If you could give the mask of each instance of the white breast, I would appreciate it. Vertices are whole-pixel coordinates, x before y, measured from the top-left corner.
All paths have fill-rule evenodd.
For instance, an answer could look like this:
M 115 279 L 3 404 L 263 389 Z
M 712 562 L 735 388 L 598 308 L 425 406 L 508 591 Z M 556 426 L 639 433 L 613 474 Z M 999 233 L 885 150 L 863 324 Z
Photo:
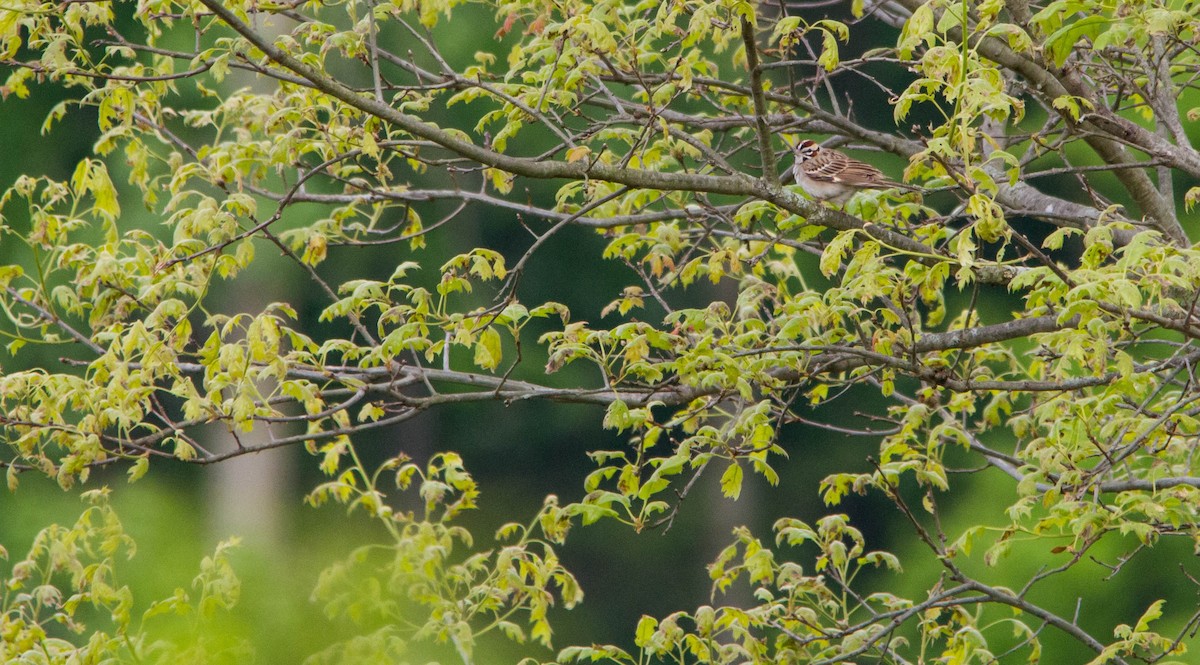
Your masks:
M 829 200 L 835 202 L 840 202 L 854 193 L 854 189 L 842 183 L 815 180 L 806 176 L 800 168 L 794 168 L 795 182 L 811 197 L 818 200 Z

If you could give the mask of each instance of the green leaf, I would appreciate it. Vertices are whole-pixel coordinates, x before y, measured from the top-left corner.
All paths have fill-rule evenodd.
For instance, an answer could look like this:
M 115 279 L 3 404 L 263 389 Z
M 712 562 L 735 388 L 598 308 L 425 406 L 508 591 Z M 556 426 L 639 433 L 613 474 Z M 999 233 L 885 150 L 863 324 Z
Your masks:
M 133 465 L 129 469 L 127 472 L 129 478 L 128 482 L 132 483 L 143 477 L 149 468 L 149 458 L 146 454 L 137 458 Z
M 722 475 L 720 482 L 722 493 L 725 497 L 736 500 L 740 495 L 743 478 L 743 471 L 740 465 L 735 462 L 730 464 Z
M 649 646 L 658 626 L 658 621 L 653 617 L 647 615 L 643 615 L 638 622 L 635 633 L 635 644 L 641 648 L 645 648 Z
M 1189 188 L 1184 197 L 1185 210 L 1190 212 L 1197 203 L 1200 202 L 1200 186 Z
M 1156 620 L 1162 616 L 1162 609 L 1166 602 L 1163 598 L 1153 602 L 1147 609 L 1139 619 L 1134 630 L 1139 633 L 1148 631 L 1150 623 Z
M 502 357 L 502 348 L 500 335 L 495 328 L 486 328 L 479 336 L 474 348 L 474 363 L 484 369 L 493 370 L 500 364 Z
M 855 230 L 841 232 L 830 242 L 823 252 L 819 264 L 822 274 L 830 277 L 840 270 L 845 254 L 849 251 L 856 234 Z
M 1113 20 L 1103 15 L 1092 14 L 1079 19 L 1068 22 L 1048 36 L 1043 43 L 1043 49 L 1049 53 L 1057 67 L 1062 67 L 1080 39 L 1086 37 L 1093 41 L 1108 25 Z

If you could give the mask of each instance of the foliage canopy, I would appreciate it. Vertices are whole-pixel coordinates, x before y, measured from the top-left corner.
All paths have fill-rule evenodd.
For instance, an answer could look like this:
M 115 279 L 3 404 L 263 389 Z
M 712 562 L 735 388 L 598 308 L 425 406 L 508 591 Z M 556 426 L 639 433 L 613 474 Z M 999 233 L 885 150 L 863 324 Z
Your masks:
M 480 642 L 502 634 L 537 662 L 1038 663 L 1048 634 L 1061 646 L 1053 662 L 1178 662 L 1195 642 L 1197 580 L 1184 569 L 1174 574 L 1183 596 L 1149 598 L 1117 625 L 1098 628 L 1075 605 L 1094 588 L 1053 596 L 1061 578 L 1137 580 L 1154 551 L 1198 549 L 1200 258 L 1184 225 L 1200 194 L 1199 114 L 1200 2 L 1185 0 L 854 1 L 826 16 L 822 3 L 733 1 L 434 0 L 42 2 L 14 0 L 0 8 L 4 114 L 42 87 L 64 96 L 45 124 L 94 122 L 98 138 L 66 179 L 29 173 L 4 190 L 1 283 L 10 361 L 0 380 L 2 454 L 11 493 L 25 471 L 53 477 L 65 489 L 94 485 L 96 468 L 123 467 L 133 481 L 171 462 L 205 465 L 284 445 L 307 450 L 327 477 L 306 500 L 341 505 L 378 523 L 381 540 L 328 567 L 313 593 L 332 619 L 366 620 L 362 634 L 313 655 L 311 662 L 408 662 L 417 644 L 442 644 L 460 662 L 488 662 Z M 7 568 L 0 617 L 0 656 L 39 662 L 243 660 L 249 646 L 216 639 L 204 624 L 237 602 L 238 580 L 222 544 L 186 592 L 145 605 L 115 576 L 115 560 L 134 549 L 103 488 L 90 488 L 77 524 L 45 528 L 27 555 Z M 826 478 L 789 496 L 818 494 L 829 509 L 818 519 L 782 518 L 769 536 L 741 528 L 710 568 L 715 604 L 639 621 L 628 646 L 551 646 L 553 607 L 580 603 L 581 587 L 557 556 L 574 527 L 609 520 L 639 532 L 669 528 L 699 477 L 716 475 L 723 496 L 737 501 L 750 474 L 776 485 L 795 431 L 854 436 L 855 464 L 808 459 Z M 468 449 L 375 460 L 368 433 L 453 405 L 531 400 L 595 405 L 595 424 L 622 434 L 623 448 L 588 451 L 597 466 L 581 487 L 563 487 L 537 511 L 482 539 L 460 523 L 479 498 Z M 814 135 L 891 166 L 924 195 L 863 191 L 842 209 L 803 199 L 790 186 L 788 146 Z M 863 493 L 891 501 L 914 546 L 902 555 L 874 549 L 840 504 Z M 531 279 L 552 270 L 598 273 L 616 265 L 625 283 L 594 311 L 571 308 L 573 280 Z M 304 279 L 305 294 L 247 309 L 229 294 L 255 293 L 261 263 Z M 991 481 L 1000 521 L 947 524 L 942 505 L 971 499 L 978 475 Z M 546 248 L 573 228 L 594 229 L 603 250 L 583 245 L 565 262 Z M 941 574 L 913 594 L 894 575 L 917 560 L 935 561 Z M 193 640 L 156 638 L 154 623 L 166 614 L 193 621 Z M 480 225 L 503 226 L 507 245 L 472 242 Z M 721 604 L 722 593 L 741 582 L 755 589 L 750 603 Z M 355 258 L 382 246 L 392 252 L 389 266 Z

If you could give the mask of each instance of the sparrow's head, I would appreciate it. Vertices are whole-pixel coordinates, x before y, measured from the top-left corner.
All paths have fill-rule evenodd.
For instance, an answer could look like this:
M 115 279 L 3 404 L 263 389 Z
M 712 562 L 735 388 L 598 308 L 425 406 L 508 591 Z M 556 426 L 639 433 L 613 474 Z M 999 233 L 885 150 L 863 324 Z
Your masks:
M 803 162 L 813 158 L 821 149 L 819 145 L 814 141 L 810 139 L 806 139 L 795 145 L 795 152 L 798 161 Z

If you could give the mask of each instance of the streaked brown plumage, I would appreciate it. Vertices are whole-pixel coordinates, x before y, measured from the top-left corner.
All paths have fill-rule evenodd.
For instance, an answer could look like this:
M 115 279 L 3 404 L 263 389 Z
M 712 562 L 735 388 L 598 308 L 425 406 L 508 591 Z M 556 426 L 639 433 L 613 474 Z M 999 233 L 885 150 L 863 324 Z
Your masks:
M 877 168 L 835 150 L 824 148 L 811 139 L 805 139 L 794 147 L 796 159 L 793 171 L 797 184 L 814 199 L 844 204 L 855 192 L 863 189 L 912 188 L 889 179 Z

